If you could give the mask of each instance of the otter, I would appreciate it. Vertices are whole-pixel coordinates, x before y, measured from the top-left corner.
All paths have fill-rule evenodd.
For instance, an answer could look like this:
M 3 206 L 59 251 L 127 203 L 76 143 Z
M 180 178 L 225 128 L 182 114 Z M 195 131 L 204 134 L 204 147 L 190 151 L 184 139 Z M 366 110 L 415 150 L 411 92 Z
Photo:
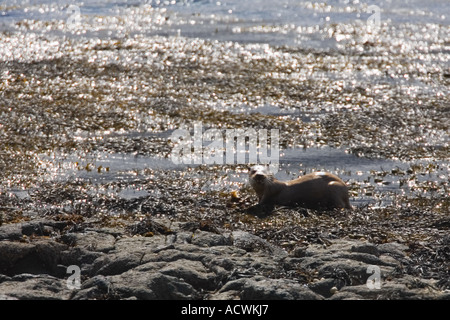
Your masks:
M 323 208 L 327 209 L 340 208 L 352 209 L 349 200 L 348 190 L 346 185 L 338 176 L 325 172 L 316 172 L 305 175 L 293 180 L 284 182 L 276 179 L 267 169 L 265 166 L 257 165 L 250 168 L 249 175 L 250 184 L 254 189 L 259 199 L 259 204 L 264 205 L 273 205 L 298 206 L 315 209 Z

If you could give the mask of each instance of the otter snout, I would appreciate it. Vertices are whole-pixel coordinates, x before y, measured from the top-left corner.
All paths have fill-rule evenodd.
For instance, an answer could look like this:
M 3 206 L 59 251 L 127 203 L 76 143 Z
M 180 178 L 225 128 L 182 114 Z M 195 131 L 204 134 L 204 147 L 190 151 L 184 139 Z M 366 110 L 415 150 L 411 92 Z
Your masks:
M 267 178 L 266 177 L 264 174 L 256 173 L 258 174 L 254 174 L 252 178 L 253 178 L 253 179 L 256 183 L 260 183 L 265 182 L 263 181 Z

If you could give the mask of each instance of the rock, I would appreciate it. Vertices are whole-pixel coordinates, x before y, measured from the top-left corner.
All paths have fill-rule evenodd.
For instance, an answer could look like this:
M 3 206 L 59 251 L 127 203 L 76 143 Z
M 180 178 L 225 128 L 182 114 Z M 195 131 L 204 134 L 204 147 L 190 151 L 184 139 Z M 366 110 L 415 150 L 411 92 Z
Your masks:
M 20 240 L 22 237 L 22 226 L 19 224 L 6 224 L 8 225 L 4 225 L 0 226 L 0 240 L 9 240 L 13 241 L 16 240 Z
M 361 296 L 353 292 L 344 291 L 342 292 L 338 291 L 329 298 L 329 300 L 363 300 L 365 299 Z
M 197 229 L 197 224 L 172 223 L 169 234 L 153 234 L 149 236 L 129 236 L 125 227 L 122 233 L 117 229 L 85 229 L 81 232 L 72 232 L 55 236 L 61 230 L 58 225 L 43 221 L 31 221 L 24 223 L 2 226 L 0 232 L 4 240 L 0 242 L 0 297 L 6 299 L 264 299 L 296 299 L 301 300 L 326 299 L 444 299 L 450 295 L 439 289 L 436 281 L 415 278 L 403 273 L 404 263 L 411 263 L 406 253 L 407 247 L 396 243 L 377 245 L 355 240 L 333 240 L 324 245 L 312 245 L 299 247 L 290 253 L 260 237 L 245 231 L 225 232 L 211 227 L 210 231 Z M 81 289 L 70 289 L 67 285 L 67 267 L 73 265 L 80 268 Z M 381 289 L 369 287 L 366 283 L 370 276 L 380 277 Z M 29 235 L 28 243 L 15 241 L 10 239 L 24 239 L 23 235 Z M 53 240 L 44 234 L 54 235 Z
M 127 252 L 121 252 L 121 253 L 110 255 L 104 255 L 100 257 L 93 262 L 92 267 L 86 270 L 91 276 L 97 275 L 114 275 L 122 273 L 131 269 L 141 264 L 142 259 L 145 253 L 141 252 L 135 252 L 131 253 Z
M 323 298 L 316 294 L 305 286 L 291 280 L 283 279 L 269 279 L 259 276 L 245 280 L 241 295 L 241 299 L 248 300 L 258 299 L 265 300 L 318 300 Z
M 182 279 L 177 278 L 169 275 L 165 275 L 158 272 L 154 273 L 138 272 L 131 270 L 122 274 L 111 277 L 111 281 L 113 288 L 114 294 L 122 298 L 129 297 L 134 297 L 138 299 L 154 300 L 155 299 L 179 299 L 183 300 L 188 299 L 199 299 L 201 296 L 196 289 Z
M 173 276 L 177 278 L 182 279 L 187 283 L 198 289 L 209 290 L 216 290 L 215 275 L 207 270 L 200 261 L 192 261 L 184 259 L 182 259 L 169 263 L 158 271 L 162 274 Z
M 232 237 L 234 246 L 241 248 L 249 252 L 258 251 L 262 251 L 279 256 L 285 256 L 288 254 L 284 250 L 271 244 L 267 241 L 259 237 L 248 232 L 242 231 L 232 231 Z
M 402 293 L 403 298 L 411 298 L 412 294 L 404 286 L 396 284 L 392 284 L 388 288 L 380 289 L 369 289 L 366 285 L 362 285 L 348 286 L 341 289 L 340 293 L 343 294 L 348 293 L 352 295 L 367 299 L 377 300 L 378 299 L 400 299 L 399 292 L 403 292 Z M 341 295 L 336 295 L 335 299 L 341 298 Z
M 304 252 L 305 256 L 326 255 L 334 254 L 338 254 L 344 252 L 351 252 L 351 248 L 358 242 L 353 241 L 340 239 L 332 241 L 330 245 L 319 245 L 317 244 L 309 245 Z
M 408 247 L 402 244 L 398 243 L 385 243 L 377 246 L 378 251 L 382 254 L 387 254 L 392 256 L 393 257 L 405 257 L 405 251 L 408 250 Z
M 339 282 L 338 280 L 331 278 L 324 278 L 322 279 L 317 281 L 309 284 L 308 287 L 314 292 L 326 298 L 328 298 L 332 296 L 335 292 L 332 291 L 333 288 L 336 288 L 336 290 L 339 290 L 339 287 L 342 287 Z
M 331 278 L 336 280 L 336 286 L 339 288 L 345 286 L 354 285 L 364 283 L 367 279 L 369 275 L 366 273 L 368 265 L 364 263 L 358 261 L 350 260 L 336 260 L 338 261 L 327 262 L 322 265 L 318 270 L 318 276 L 325 278 Z
M 220 292 L 214 293 L 207 296 L 206 299 L 209 300 L 221 300 L 225 301 L 232 300 L 240 300 L 240 292 L 238 291 L 228 290 L 230 291 Z
M 3 274 L 11 275 L 16 273 L 12 269 L 16 269 L 18 262 L 24 259 L 30 254 L 34 246 L 30 244 L 15 242 L 0 242 L 0 252 L 2 253 L 0 256 L 0 272 Z
M 49 236 L 55 233 L 55 235 L 68 224 L 64 221 L 56 221 L 45 219 L 37 219 L 22 224 L 22 234 L 29 236 L 35 235 L 36 236 Z
M 74 300 L 79 300 L 100 299 L 106 299 L 113 298 L 113 293 L 112 284 L 110 280 L 106 277 L 101 275 L 96 275 L 83 283 L 80 290 L 76 290 L 72 298 Z
M 44 274 L 40 275 L 23 274 L 19 277 L 14 277 L 9 281 L 0 282 L 0 291 L 5 299 L 34 300 L 46 300 L 65 299 L 69 299 L 72 292 L 68 289 L 66 280 Z
M 204 247 L 220 246 L 229 245 L 231 244 L 231 240 L 230 237 L 224 235 L 203 231 L 196 231 L 192 236 L 191 243 L 197 245 Z
M 294 249 L 290 254 L 294 257 L 298 258 L 302 258 L 306 256 L 307 254 L 307 252 L 305 248 L 298 247 Z
M 154 235 L 156 236 L 148 237 L 137 236 L 135 237 L 122 237 L 116 241 L 114 247 L 114 251 L 109 252 L 112 253 L 128 251 L 134 251 L 138 250 L 143 251 L 152 251 L 157 249 L 158 247 L 166 245 L 170 245 L 172 241 L 167 241 L 167 237 L 162 235 Z
M 305 286 L 291 280 L 283 279 L 270 279 L 260 276 L 256 276 L 254 277 L 235 280 L 229 282 L 219 290 L 217 294 L 212 295 L 210 299 L 217 299 L 221 297 L 228 296 L 241 299 L 250 300 L 258 299 L 263 300 L 318 300 L 323 298 L 315 293 Z
M 93 231 L 89 231 L 81 233 L 69 233 L 64 235 L 60 237 L 61 242 L 71 246 L 75 246 L 87 249 L 87 250 L 92 251 L 107 252 L 114 249 L 115 243 L 116 240 L 114 236 L 106 233 L 100 233 Z
M 58 273 L 58 263 L 61 251 L 66 250 L 66 246 L 53 241 L 40 241 L 32 243 L 8 242 L 0 242 L 0 252 L 2 253 L 0 256 L 0 272 L 7 275 L 13 275 L 22 273 L 43 274 L 54 274 Z
M 19 299 L 8 295 L 2 294 L 0 294 L 0 300 L 19 300 Z
M 17 240 L 21 240 L 23 236 L 49 236 L 53 234 L 56 234 L 67 225 L 66 222 L 60 222 L 51 220 L 41 219 L 36 219 L 36 220 L 4 225 L 0 226 L 0 240 L 8 240 L 12 241 Z
M 62 251 L 60 255 L 60 263 L 67 266 L 72 265 L 77 265 L 81 267 L 87 265 L 92 265 L 94 261 L 100 257 L 104 256 L 106 254 L 99 252 L 91 251 L 84 248 L 75 247 L 71 247 L 66 250 Z
M 368 254 L 370 255 L 379 256 L 380 254 L 380 253 L 379 249 L 375 245 L 368 243 L 365 243 L 361 244 L 357 244 L 352 246 L 351 248 L 351 252 L 355 252 Z

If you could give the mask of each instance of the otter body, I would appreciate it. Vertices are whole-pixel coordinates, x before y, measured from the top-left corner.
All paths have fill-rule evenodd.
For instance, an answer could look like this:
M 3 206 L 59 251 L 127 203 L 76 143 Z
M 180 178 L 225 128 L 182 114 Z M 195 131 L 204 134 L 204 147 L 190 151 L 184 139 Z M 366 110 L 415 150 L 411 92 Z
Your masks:
M 277 180 L 267 170 L 264 166 L 258 165 L 252 167 L 249 173 L 250 183 L 256 192 L 259 199 L 259 204 L 267 204 L 291 206 L 301 206 L 311 208 L 346 208 L 351 209 L 347 187 L 343 181 L 338 177 L 330 173 L 322 172 L 311 173 L 290 181 L 285 182 Z

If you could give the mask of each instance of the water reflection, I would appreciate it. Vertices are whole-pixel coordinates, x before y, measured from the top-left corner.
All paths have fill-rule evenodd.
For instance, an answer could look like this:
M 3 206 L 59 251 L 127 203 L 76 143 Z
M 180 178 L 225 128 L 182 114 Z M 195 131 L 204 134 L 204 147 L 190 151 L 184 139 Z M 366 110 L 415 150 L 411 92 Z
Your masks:
M 318 171 L 327 171 L 339 175 L 350 187 L 353 205 L 359 206 L 368 204 L 380 206 L 391 205 L 397 196 L 420 196 L 424 197 L 443 192 L 449 176 L 449 165 L 444 162 L 427 161 L 409 162 L 381 159 L 371 159 L 358 157 L 347 153 L 343 150 L 326 147 L 320 148 L 294 149 L 283 150 L 280 159 L 280 171 L 274 176 L 281 180 L 290 180 L 307 173 Z M 245 168 L 230 166 L 210 166 L 209 170 L 203 165 L 194 165 L 174 164 L 170 159 L 130 154 L 101 153 L 89 154 L 82 156 L 76 154 L 64 155 L 41 155 L 42 168 L 46 173 L 44 180 L 61 182 L 70 180 L 85 181 L 99 186 L 110 183 L 119 182 L 125 183 L 125 187 L 114 192 L 115 195 L 125 199 L 130 199 L 148 196 L 151 191 L 144 188 L 141 183 L 159 171 L 178 171 L 184 181 L 197 181 L 197 185 L 190 183 L 190 187 L 203 192 L 230 192 L 245 188 L 248 182 L 248 174 Z M 12 193 L 22 196 L 24 191 L 18 190 Z M 136 181 L 141 181 L 136 186 L 132 183 Z M 185 170 L 190 168 L 196 170 Z

